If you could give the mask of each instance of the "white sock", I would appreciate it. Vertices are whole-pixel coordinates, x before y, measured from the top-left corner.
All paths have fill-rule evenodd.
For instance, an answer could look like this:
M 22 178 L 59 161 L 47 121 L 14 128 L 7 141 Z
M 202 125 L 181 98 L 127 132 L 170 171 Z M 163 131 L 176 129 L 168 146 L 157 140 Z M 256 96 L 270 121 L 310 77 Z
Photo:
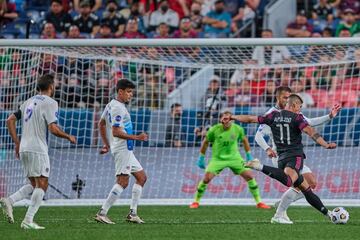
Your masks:
M 102 206 L 100 213 L 106 215 L 108 211 L 115 202 L 120 196 L 121 192 L 122 194 L 123 189 L 119 184 L 115 184 L 111 190 L 106 200 Z
M 29 206 L 24 220 L 28 223 L 32 223 L 33 221 L 33 219 L 38 210 L 40 206 L 42 201 L 45 194 L 44 190 L 40 188 L 35 188 L 32 194 L 31 199 L 31 205 Z
M 34 189 L 32 185 L 31 184 L 27 184 L 22 187 L 16 192 L 14 193 L 8 198 L 11 204 L 13 205 L 15 203 L 24 199 L 26 199 L 30 198 Z
M 143 187 L 140 185 L 135 183 L 133 186 L 132 191 L 132 199 L 130 207 L 131 213 L 136 215 L 137 213 L 137 208 L 139 201 L 139 200 L 141 196 Z
M 282 195 L 281 200 L 276 212 L 276 215 L 281 216 L 282 216 L 285 211 L 287 210 L 291 203 L 296 201 L 299 199 L 303 198 L 305 196 L 300 192 L 299 192 L 293 188 L 290 188 Z

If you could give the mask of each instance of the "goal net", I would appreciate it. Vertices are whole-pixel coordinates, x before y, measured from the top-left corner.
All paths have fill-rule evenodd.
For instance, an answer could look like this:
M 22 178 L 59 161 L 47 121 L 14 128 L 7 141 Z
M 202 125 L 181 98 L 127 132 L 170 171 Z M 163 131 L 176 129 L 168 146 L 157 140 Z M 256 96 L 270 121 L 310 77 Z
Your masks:
M 342 103 L 343 109 L 336 118 L 316 128 L 327 140 L 336 142 L 339 147 L 334 150 L 324 150 L 307 137 L 303 139 L 306 156 L 305 164 L 311 168 L 317 179 L 316 193 L 328 204 L 359 204 L 360 194 L 360 166 L 359 157 L 360 127 L 359 95 L 360 85 L 360 45 L 353 39 L 301 40 L 302 46 L 297 39 L 249 40 L 182 40 L 160 41 L 144 40 L 122 41 L 116 40 L 44 41 L 20 42 L 2 40 L 0 51 L 0 196 L 10 195 L 26 182 L 20 160 L 15 159 L 13 146 L 5 121 L 9 114 L 15 111 L 22 102 L 36 94 L 35 88 L 38 77 L 47 73 L 54 74 L 56 82 L 56 92 L 54 97 L 59 104 L 59 124 L 66 132 L 77 136 L 78 144 L 73 145 L 49 134 L 49 153 L 51 161 L 50 187 L 45 197 L 48 204 L 100 204 L 114 184 L 114 163 L 110 154 L 103 156 L 98 153 L 102 144 L 97 124 L 104 106 L 115 96 L 115 83 L 122 78 L 131 79 L 136 85 L 135 94 L 129 106 L 136 133 L 145 132 L 149 133 L 149 142 L 136 142 L 135 153 L 148 175 L 148 180 L 144 188 L 142 204 L 187 204 L 191 202 L 198 183 L 204 175 L 204 171 L 196 166 L 201 140 L 207 128 L 218 121 L 219 112 L 226 108 L 237 114 L 249 114 L 262 115 L 275 104 L 274 89 L 281 85 L 290 86 L 293 91 L 301 95 L 304 101 L 303 114 L 309 118 L 327 115 L 334 103 Z M 245 181 L 227 169 L 210 183 L 202 201 L 206 204 L 255 204 Z M 263 199 L 270 203 L 278 199 L 287 188 L 263 174 L 255 173 Z M 266 164 L 272 164 L 270 160 L 253 139 L 258 125 L 243 125 L 250 141 L 253 155 Z M 127 203 L 132 191 L 125 190 L 119 203 Z M 243 146 L 239 145 L 241 153 L 245 156 Z M 211 147 L 207 152 L 207 159 L 210 159 Z

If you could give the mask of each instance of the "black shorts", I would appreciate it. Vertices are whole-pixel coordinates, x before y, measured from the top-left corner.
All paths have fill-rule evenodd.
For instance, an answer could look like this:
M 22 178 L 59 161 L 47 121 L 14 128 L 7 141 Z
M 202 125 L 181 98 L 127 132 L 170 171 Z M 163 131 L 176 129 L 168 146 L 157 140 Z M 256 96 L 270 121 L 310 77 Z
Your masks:
M 304 159 L 304 155 L 297 155 L 299 156 L 294 156 L 282 159 L 283 160 L 278 161 L 278 168 L 283 169 L 283 170 L 287 167 L 289 167 L 293 169 L 298 173 L 302 170 L 303 166 Z

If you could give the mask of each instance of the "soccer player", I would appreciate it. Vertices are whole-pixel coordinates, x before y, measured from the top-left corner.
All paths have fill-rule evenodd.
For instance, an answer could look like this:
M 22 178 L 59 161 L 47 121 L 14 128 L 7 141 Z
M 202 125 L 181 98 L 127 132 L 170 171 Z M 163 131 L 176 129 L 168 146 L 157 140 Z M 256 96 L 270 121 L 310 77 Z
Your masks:
M 291 94 L 288 99 L 287 103 L 284 110 L 278 111 L 276 110 L 264 116 L 260 116 L 242 115 L 232 116 L 232 119 L 247 123 L 258 123 L 270 126 L 275 144 L 277 148 L 278 157 L 278 168 L 273 167 L 261 164 L 259 160 L 255 159 L 246 163 L 246 166 L 250 167 L 256 170 L 260 171 L 277 180 L 286 186 L 290 187 L 292 186 L 300 189 L 304 195 L 309 204 L 331 219 L 331 213 L 323 204 L 317 195 L 312 192 L 311 188 L 306 179 L 302 176 L 301 171 L 303 167 L 303 162 L 305 155 L 303 151 L 302 138 L 302 132 L 304 132 L 310 136 L 315 142 L 327 149 L 332 149 L 336 148 L 336 143 L 327 143 L 308 123 L 300 112 L 303 103 L 301 98 L 295 94 Z
M 116 181 L 115 185 L 112 188 L 106 200 L 99 211 L 95 216 L 95 220 L 101 223 L 108 224 L 114 224 L 114 222 L 109 219 L 107 215 L 109 209 L 120 196 L 123 191 L 128 185 L 130 174 L 131 174 L 135 177 L 136 181 L 132 189 L 132 199 L 129 213 L 127 216 L 127 221 L 137 223 L 145 223 L 137 214 L 137 208 L 139 200 L 141 196 L 142 190 L 147 178 L 145 172 L 139 162 L 134 155 L 133 151 L 134 145 L 134 140 L 143 141 L 147 141 L 148 137 L 147 134 L 143 133 L 136 135 L 133 134 L 133 125 L 128 111 L 125 104 L 129 103 L 133 95 L 133 90 L 135 86 L 132 82 L 126 79 L 120 79 L 116 85 L 117 97 L 107 104 L 102 114 L 99 124 L 100 133 L 104 144 L 100 152 L 102 154 L 108 153 L 110 149 L 115 161 Z
M 242 127 L 232 122 L 230 118 L 232 114 L 230 111 L 224 111 L 220 117 L 220 123 L 215 125 L 209 129 L 206 136 L 201 145 L 200 154 L 197 164 L 200 168 L 205 168 L 205 154 L 209 144 L 212 143 L 212 157 L 205 171 L 205 175 L 202 181 L 198 184 L 197 191 L 195 195 L 195 201 L 190 206 L 190 208 L 198 208 L 200 200 L 204 193 L 208 185 L 214 177 L 220 173 L 224 168 L 230 168 L 234 174 L 239 175 L 247 182 L 249 189 L 255 200 L 257 208 L 267 209 L 271 208 L 261 201 L 260 192 L 256 181 L 253 176 L 252 171 L 244 166 L 244 161 L 239 152 L 238 145 L 238 140 L 243 142 L 246 153 L 246 160 L 252 160 L 253 158 L 250 151 L 250 146 L 248 140 Z
M 15 150 L 16 158 L 20 158 L 25 170 L 25 174 L 29 179 L 31 184 L 24 185 L 16 192 L 7 198 L 2 198 L 0 202 L 9 222 L 14 223 L 12 204 L 31 196 L 31 203 L 21 224 L 21 228 L 28 229 L 45 229 L 32 221 L 39 208 L 48 186 L 48 179 L 50 171 L 50 165 L 48 153 L 47 134 L 48 129 L 53 134 L 58 137 L 66 139 L 75 144 L 76 140 L 74 136 L 67 134 L 60 129 L 57 124 L 58 118 L 58 103 L 52 97 L 55 91 L 54 77 L 50 75 L 42 75 L 37 82 L 37 90 L 40 92 L 26 101 L 21 105 L 18 111 L 10 115 L 7 120 L 7 126 L 12 139 L 15 144 Z M 21 119 L 22 127 L 21 142 L 16 134 L 16 121 Z
M 289 207 L 291 203 L 300 199 L 304 196 L 299 189 L 289 188 L 282 196 L 280 201 L 276 203 L 277 209 L 275 214 L 271 220 L 272 223 L 291 224 L 293 223 L 289 218 L 286 213 L 287 208 Z M 255 136 L 255 140 L 264 151 L 266 151 L 267 155 L 272 158 L 273 167 L 277 167 L 276 147 L 272 138 L 271 128 L 265 124 L 261 124 L 258 129 Z M 275 91 L 276 101 L 276 105 L 268 110 L 266 114 L 267 114 L 275 110 L 279 111 L 285 108 L 286 103 L 291 93 L 291 89 L 286 86 L 280 86 Z M 325 123 L 329 121 L 336 116 L 341 109 L 340 105 L 335 104 L 329 114 L 320 117 L 312 118 L 307 118 L 304 116 L 305 120 L 309 123 L 310 126 L 317 126 Z M 301 172 L 303 176 L 307 181 L 312 189 L 315 189 L 316 185 L 316 179 L 310 168 L 304 164 L 303 168 Z M 269 146 L 264 137 L 266 136 L 270 137 L 272 145 L 272 147 Z

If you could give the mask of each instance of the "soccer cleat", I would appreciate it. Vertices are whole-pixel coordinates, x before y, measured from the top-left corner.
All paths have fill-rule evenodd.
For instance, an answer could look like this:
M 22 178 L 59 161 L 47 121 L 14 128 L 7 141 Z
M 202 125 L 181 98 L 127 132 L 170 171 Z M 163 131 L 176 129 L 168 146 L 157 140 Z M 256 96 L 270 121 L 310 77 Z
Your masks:
M 146 223 L 137 215 L 134 215 L 129 213 L 126 218 L 127 221 L 130 222 L 140 224 Z
M 100 223 L 109 224 L 115 224 L 114 222 L 109 219 L 106 215 L 103 215 L 98 213 L 98 215 L 97 213 L 94 219 L 96 219 L 94 220 Z
M 263 209 L 270 209 L 271 207 L 262 202 L 259 202 L 256 206 L 256 208 Z
M 35 222 L 29 223 L 28 223 L 24 221 L 22 221 L 21 226 L 22 229 L 29 229 L 38 230 L 42 230 L 46 228 L 41 226 L 40 226 L 36 223 Z
M 256 159 L 249 161 L 245 163 L 245 166 L 256 170 L 261 171 L 263 166 L 262 165 L 259 160 L 260 159 Z
M 199 203 L 197 202 L 193 202 L 189 207 L 192 209 L 196 209 L 199 208 Z
M 271 223 L 286 224 L 293 224 L 293 222 L 289 219 L 285 219 L 287 218 L 280 216 L 276 216 L 275 214 L 275 216 L 271 218 Z
M 7 198 L 1 198 L 0 200 L 0 204 L 2 208 L 3 212 L 6 217 L 8 222 L 10 223 L 14 223 L 13 210 L 12 206 L 10 202 Z

